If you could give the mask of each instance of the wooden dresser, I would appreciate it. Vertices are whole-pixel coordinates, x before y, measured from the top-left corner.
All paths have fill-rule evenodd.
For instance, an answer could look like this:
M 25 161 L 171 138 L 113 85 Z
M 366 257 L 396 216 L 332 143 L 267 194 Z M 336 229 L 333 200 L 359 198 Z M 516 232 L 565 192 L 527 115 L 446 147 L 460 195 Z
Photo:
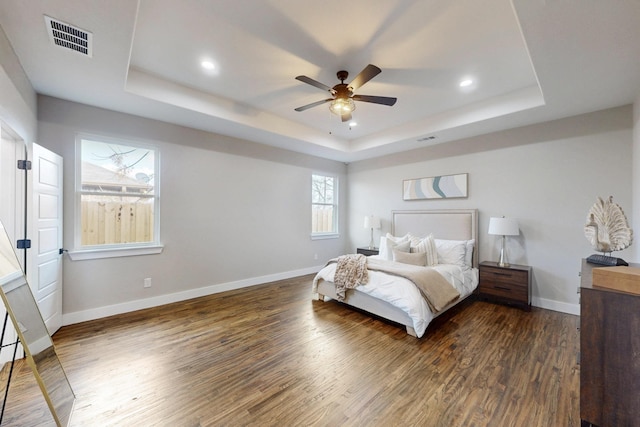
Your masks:
M 601 427 L 614 426 L 640 426 L 640 296 L 633 294 L 592 286 L 592 269 L 600 266 L 589 264 L 583 258 L 581 275 L 580 336 L 580 415 L 583 427 L 593 425 Z M 630 266 L 640 267 L 637 263 Z

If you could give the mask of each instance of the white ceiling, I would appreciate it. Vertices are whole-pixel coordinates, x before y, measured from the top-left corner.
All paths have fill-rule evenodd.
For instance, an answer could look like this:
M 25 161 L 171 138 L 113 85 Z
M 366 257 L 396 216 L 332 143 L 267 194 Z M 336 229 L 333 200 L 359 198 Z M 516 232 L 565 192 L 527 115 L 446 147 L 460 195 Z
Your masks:
M 106 0 L 31 0 L 1 0 L 0 23 L 31 82 L 38 93 L 347 162 L 359 160 L 499 130 L 632 103 L 640 90 L 640 0 L 393 0 L 309 1 L 293 0 Z M 353 116 L 359 125 L 351 127 L 329 112 L 327 103 L 301 113 L 293 109 L 328 97 L 328 93 L 294 79 L 302 74 L 330 86 L 337 84 L 336 71 L 349 70 L 349 82 L 369 63 L 379 66 L 383 72 L 357 90 L 358 94 L 398 97 L 394 107 L 358 102 Z M 53 45 L 45 30 L 45 15 L 93 33 L 92 58 Z M 206 72 L 199 64 L 205 58 L 217 64 L 214 72 Z M 461 90 L 459 82 L 466 77 L 474 80 L 473 86 Z M 417 141 L 432 135 L 434 140 Z

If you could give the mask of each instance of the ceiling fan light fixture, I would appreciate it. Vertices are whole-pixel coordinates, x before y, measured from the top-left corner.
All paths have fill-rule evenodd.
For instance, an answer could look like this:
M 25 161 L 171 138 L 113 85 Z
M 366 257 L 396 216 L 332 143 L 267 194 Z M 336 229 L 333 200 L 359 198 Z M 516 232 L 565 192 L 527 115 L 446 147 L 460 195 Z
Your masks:
M 331 112 L 339 116 L 346 115 L 344 114 L 349 114 L 354 111 L 356 107 L 354 102 L 352 98 L 335 98 L 331 103 L 329 108 Z
M 398 98 L 353 94 L 354 90 L 359 88 L 381 72 L 381 69 L 375 65 L 369 64 L 357 75 L 350 84 L 344 83 L 348 76 L 348 71 L 342 70 L 337 72 L 337 77 L 342 82 L 334 86 L 330 87 L 311 78 L 303 75 L 298 76 L 294 79 L 318 88 L 331 94 L 331 98 L 321 100 L 293 109 L 296 111 L 301 112 L 314 107 L 328 103 L 331 112 L 336 115 L 340 116 L 343 122 L 349 122 L 352 118 L 351 114 L 356 108 L 355 101 L 390 106 L 394 106 Z

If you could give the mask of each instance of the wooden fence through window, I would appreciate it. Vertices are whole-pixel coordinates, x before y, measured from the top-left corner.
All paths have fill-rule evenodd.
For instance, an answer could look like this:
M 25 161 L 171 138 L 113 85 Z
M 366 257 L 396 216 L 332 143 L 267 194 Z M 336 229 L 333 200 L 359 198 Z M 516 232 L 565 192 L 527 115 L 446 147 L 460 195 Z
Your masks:
M 312 210 L 312 233 L 329 233 L 335 231 L 333 225 L 334 216 L 333 213 L 333 207 L 320 207 L 314 206 Z
M 94 245 L 149 242 L 153 241 L 154 218 L 153 211 L 153 204 L 151 200 L 134 203 L 130 203 L 114 201 L 107 202 L 88 200 L 82 200 L 82 232 L 81 241 L 82 245 Z

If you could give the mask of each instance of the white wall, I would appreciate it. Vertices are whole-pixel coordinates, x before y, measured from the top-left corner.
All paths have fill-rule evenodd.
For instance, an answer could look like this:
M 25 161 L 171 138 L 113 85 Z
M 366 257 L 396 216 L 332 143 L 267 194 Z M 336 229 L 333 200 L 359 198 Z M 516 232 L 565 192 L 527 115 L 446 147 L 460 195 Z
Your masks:
M 631 180 L 632 168 L 632 109 L 628 106 L 491 134 L 349 165 L 350 242 L 352 246 L 366 244 L 369 240 L 367 230 L 362 229 L 362 218 L 369 213 L 383 218 L 381 234 L 390 231 L 390 211 L 395 210 L 474 208 L 479 209 L 479 260 L 498 260 L 499 237 L 487 235 L 489 217 L 502 215 L 518 218 L 522 235 L 508 240 L 508 252 L 511 263 L 533 265 L 533 305 L 578 314 L 578 276 L 581 260 L 593 252 L 583 233 L 587 212 L 598 196 L 612 196 L 629 214 L 632 208 Z M 402 201 L 402 179 L 452 174 L 469 172 L 469 197 L 465 199 L 418 201 Z M 631 248 L 615 254 L 621 257 L 631 258 Z M 477 151 L 479 145 L 495 148 L 488 151 Z M 451 155 L 457 151 L 467 154 Z
M 157 255 L 78 261 L 64 260 L 63 322 L 68 323 L 209 293 L 317 271 L 326 260 L 344 252 L 346 238 L 312 241 L 310 237 L 311 223 L 311 173 L 316 172 L 338 173 L 342 194 L 346 195 L 346 166 L 340 163 L 151 120 L 43 96 L 39 100 L 39 143 L 64 157 L 65 169 L 64 242 L 69 247 L 73 244 L 74 216 L 74 142 L 78 131 L 152 143 L 159 148 L 161 159 L 161 239 L 165 246 L 164 251 Z M 341 229 L 346 225 L 347 207 L 344 202 L 341 206 Z M 142 280 L 147 277 L 152 278 L 153 287 L 144 289 Z

